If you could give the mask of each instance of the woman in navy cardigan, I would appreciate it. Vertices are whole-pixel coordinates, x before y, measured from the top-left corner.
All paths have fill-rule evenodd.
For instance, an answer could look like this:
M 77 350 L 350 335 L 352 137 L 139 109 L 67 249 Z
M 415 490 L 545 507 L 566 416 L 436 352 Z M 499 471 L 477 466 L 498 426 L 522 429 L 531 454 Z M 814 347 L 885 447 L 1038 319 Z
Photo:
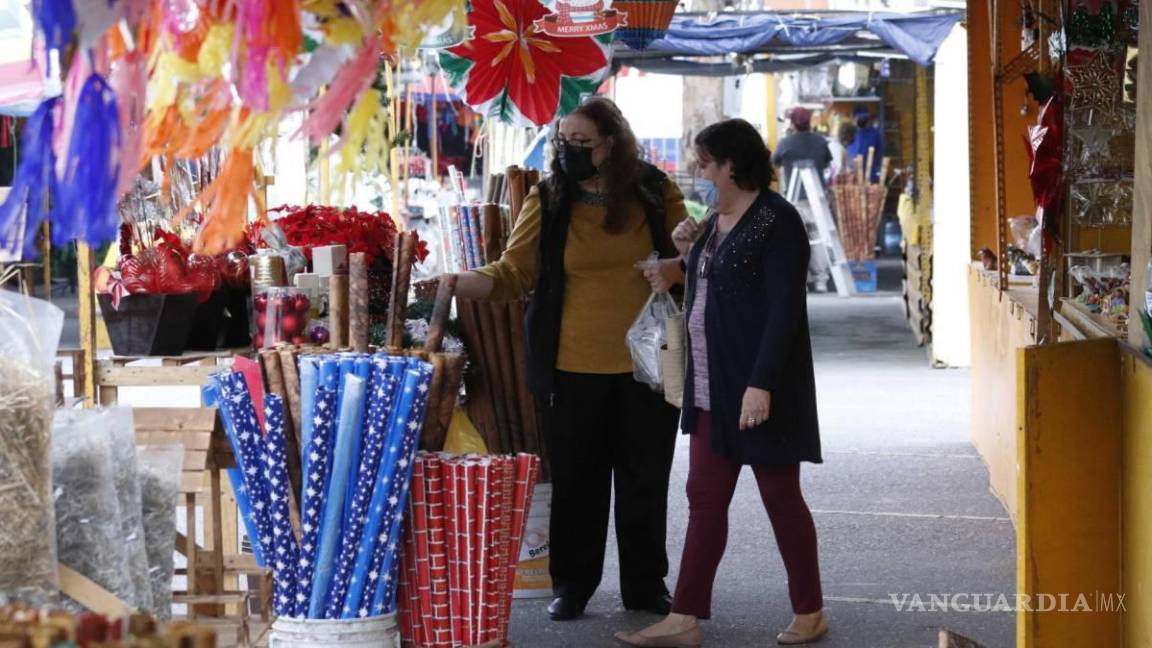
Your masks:
M 768 187 L 773 179 L 769 151 L 755 128 L 743 120 L 729 120 L 704 128 L 695 140 L 701 176 L 712 182 L 719 192 L 711 215 L 702 226 L 686 220 L 672 235 L 684 255 L 688 287 L 685 305 L 689 357 L 684 390 L 683 431 L 692 435 L 687 489 L 690 513 L 688 531 L 671 615 L 659 623 L 636 633 L 617 633 L 618 639 L 635 646 L 696 647 L 703 641 L 697 620 L 710 618 L 713 581 L 727 541 L 728 509 L 742 466 L 751 465 L 785 565 L 794 620 L 777 638 L 779 644 L 792 645 L 815 641 L 827 632 L 818 566 L 816 529 L 800 488 L 800 461 L 821 463 L 814 375 L 806 303 L 806 277 L 810 248 L 804 224 L 795 208 Z

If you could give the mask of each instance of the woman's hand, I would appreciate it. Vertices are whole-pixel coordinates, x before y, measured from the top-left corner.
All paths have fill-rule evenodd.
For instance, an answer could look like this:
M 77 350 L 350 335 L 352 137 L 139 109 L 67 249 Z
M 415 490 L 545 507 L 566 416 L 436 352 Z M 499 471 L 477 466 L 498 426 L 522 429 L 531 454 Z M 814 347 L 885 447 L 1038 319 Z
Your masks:
M 640 265 L 644 275 L 649 282 L 654 293 L 661 294 L 670 291 L 675 285 L 683 283 L 685 277 L 680 267 L 680 258 L 661 260 L 655 263 L 647 263 Z
M 766 422 L 769 418 L 771 407 L 771 392 L 749 386 L 744 394 L 739 423 L 740 430 L 747 430 L 752 429 Z
M 702 226 L 691 218 L 687 218 L 679 223 L 672 233 L 672 240 L 675 247 L 683 258 L 687 258 L 692 245 L 703 230 Z

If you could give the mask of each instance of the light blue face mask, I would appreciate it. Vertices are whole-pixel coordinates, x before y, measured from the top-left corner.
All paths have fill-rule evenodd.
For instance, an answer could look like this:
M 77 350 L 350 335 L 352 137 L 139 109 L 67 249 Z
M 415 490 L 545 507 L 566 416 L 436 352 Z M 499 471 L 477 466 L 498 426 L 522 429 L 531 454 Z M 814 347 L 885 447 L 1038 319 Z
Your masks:
M 708 180 L 698 179 L 696 187 L 697 192 L 700 197 L 702 202 L 710 209 L 715 207 L 718 197 L 718 191 L 714 183 Z

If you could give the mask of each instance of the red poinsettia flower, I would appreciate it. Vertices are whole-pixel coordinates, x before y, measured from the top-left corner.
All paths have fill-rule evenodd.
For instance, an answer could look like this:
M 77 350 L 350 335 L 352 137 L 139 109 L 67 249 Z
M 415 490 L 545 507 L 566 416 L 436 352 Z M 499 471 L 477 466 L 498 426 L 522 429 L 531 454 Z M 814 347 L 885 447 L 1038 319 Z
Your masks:
M 608 64 L 603 50 L 593 37 L 555 37 L 536 32 L 533 23 L 550 12 L 538 0 L 476 0 L 469 16 L 470 25 L 476 27 L 473 38 L 461 45 L 447 51 L 459 57 L 473 61 L 465 91 L 469 103 L 474 106 L 501 99 L 511 101 L 523 116 L 539 126 L 549 122 L 556 113 L 560 100 L 562 77 L 581 77 L 593 74 Z

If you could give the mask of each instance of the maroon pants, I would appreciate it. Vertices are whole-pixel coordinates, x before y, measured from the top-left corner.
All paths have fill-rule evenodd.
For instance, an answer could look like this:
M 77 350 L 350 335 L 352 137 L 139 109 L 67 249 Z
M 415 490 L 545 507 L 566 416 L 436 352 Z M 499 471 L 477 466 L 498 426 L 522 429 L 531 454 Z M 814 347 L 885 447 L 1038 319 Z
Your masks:
M 709 412 L 700 411 L 695 434 L 691 438 L 690 467 L 687 489 L 689 504 L 689 523 L 673 605 L 674 612 L 706 619 L 711 618 L 711 599 L 716 572 L 725 550 L 728 531 L 728 512 L 742 466 L 714 453 L 710 444 L 712 420 Z M 794 613 L 807 614 L 819 611 L 823 606 L 817 551 L 817 539 L 814 524 L 800 487 L 800 468 L 798 463 L 778 466 L 753 466 L 761 497 L 768 514 L 787 573 L 791 603 Z

